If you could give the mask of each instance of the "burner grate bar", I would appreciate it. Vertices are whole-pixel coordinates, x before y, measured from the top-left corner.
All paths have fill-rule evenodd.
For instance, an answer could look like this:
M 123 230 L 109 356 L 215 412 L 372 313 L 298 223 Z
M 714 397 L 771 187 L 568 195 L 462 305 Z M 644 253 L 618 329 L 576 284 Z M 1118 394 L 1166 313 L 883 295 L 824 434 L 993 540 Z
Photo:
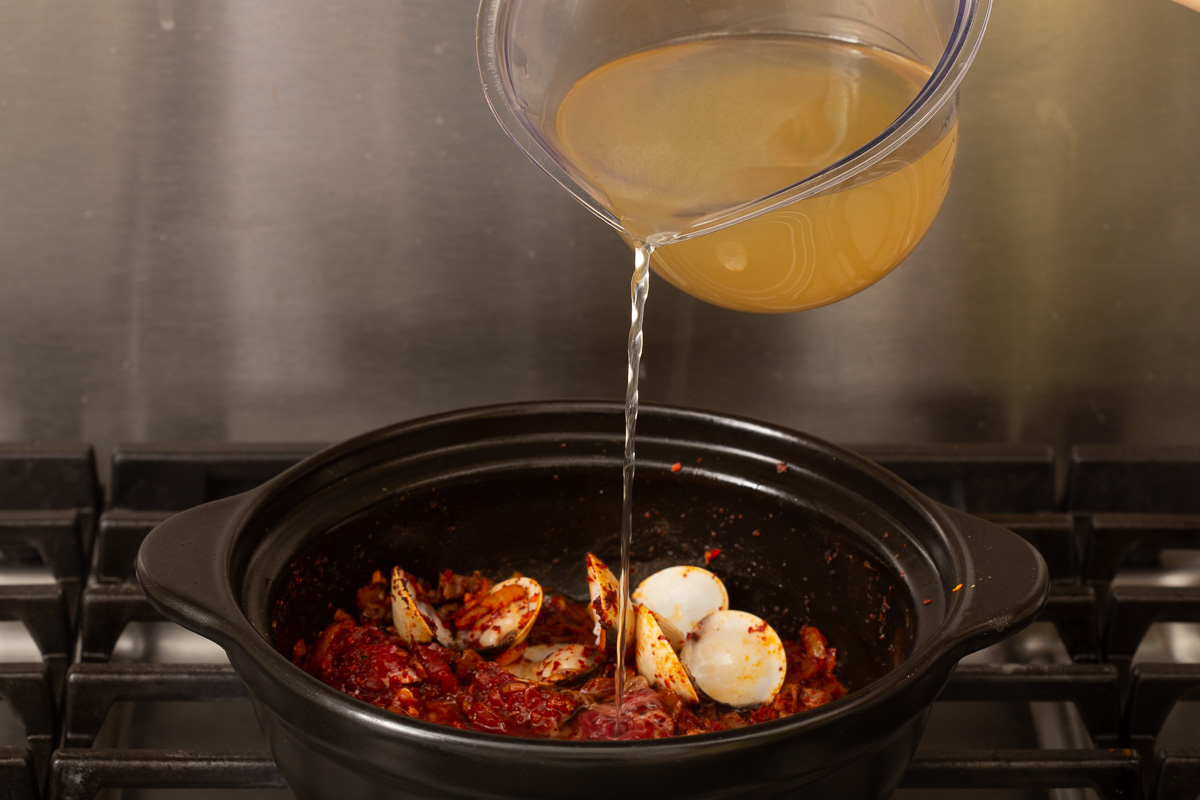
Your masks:
M 52 750 L 56 742 L 55 700 L 51 688 L 49 670 L 42 664 L 5 663 L 0 665 L 0 698 L 6 700 L 14 715 L 24 728 L 33 771 L 40 785 L 44 782 Z
M 84 575 L 83 540 L 80 524 L 80 513 L 76 510 L 54 510 L 50 511 L 0 511 L 0 551 L 20 559 L 23 551 L 36 554 L 58 582 L 71 581 L 78 584 Z
M 1080 663 L 1092 663 L 1100 661 L 1099 613 L 1096 588 L 1091 586 L 1056 584 L 1051 586 L 1046 606 L 1036 621 L 1051 622 L 1055 627 L 1063 644 L 1073 661 Z
M 1200 586 L 1143 586 L 1117 585 L 1111 589 L 1104 637 L 1106 661 L 1116 665 L 1126 680 L 1130 674 L 1132 658 L 1153 624 L 1161 622 L 1177 622 L 1200 623 Z
M 92 447 L 82 444 L 27 444 L 1 443 L 0 448 L 0 510 L 77 510 L 81 517 L 81 530 L 90 534 L 95 518 L 95 509 L 102 501 Z
M 948 447 L 944 445 L 864 445 L 850 448 L 894 473 L 924 494 L 940 502 L 974 513 L 1001 512 L 1046 512 L 1055 509 L 1055 463 L 1053 449 L 1045 445 L 970 443 Z
M 22 623 L 40 652 L 49 672 L 56 696 L 68 664 L 72 645 L 68 611 L 63 588 L 58 585 L 36 585 L 0 586 L 0 620 L 14 620 Z
M 1151 760 L 1158 736 L 1172 711 L 1179 701 L 1200 697 L 1200 664 L 1146 663 L 1133 666 L 1131 684 L 1125 717 L 1125 732 L 1131 747 L 1136 748 L 1148 764 Z M 1200 780 L 1196 785 L 1200 791 Z
M 269 752 L 235 752 L 93 749 L 61 748 L 55 752 L 51 767 L 52 780 L 48 800 L 91 800 L 103 788 L 200 788 L 207 789 L 230 788 L 287 788 Z
M 159 612 L 152 607 L 138 584 L 134 583 L 88 585 L 83 594 L 81 611 L 80 642 L 80 660 L 87 662 L 101 662 L 109 660 L 120 636 L 130 622 L 156 622 L 164 619 Z
M 67 674 L 64 719 L 63 744 L 68 747 L 90 747 L 99 733 L 113 705 L 120 701 L 214 701 L 249 698 L 244 684 L 229 665 L 117 664 L 89 664 L 73 665 Z
M 1200 748 L 1165 748 L 1159 753 L 1152 791 L 1148 796 L 1152 800 L 1196 800 L 1200 785 Z
M 33 757 L 29 749 L 17 747 L 0 747 L 0 782 L 5 800 L 37 800 L 38 795 L 35 789 L 35 772 L 33 764 Z
M 1104 800 L 1132 800 L 1138 797 L 1140 778 L 1140 758 L 1129 750 L 973 750 L 969 751 L 920 751 L 914 759 L 901 784 L 902 788 L 936 789 L 975 788 L 1043 788 L 1047 789 L 1092 788 Z
M 1122 563 L 1132 553 L 1157 555 L 1168 549 L 1200 549 L 1200 514 L 1138 514 L 1098 513 L 1091 516 L 1090 546 L 1084 573 L 1084 581 L 1101 584 L 1111 583 Z
M 112 508 L 154 511 L 178 511 L 255 488 L 318 450 L 320 446 L 312 444 L 261 444 L 239 443 L 235 445 L 215 445 L 192 444 L 167 447 L 149 444 L 123 444 L 114 451 L 112 458 Z
M 102 514 L 99 522 L 96 545 L 95 568 L 96 579 L 102 583 L 131 582 L 135 580 L 135 561 L 138 549 L 146 536 L 155 526 L 172 516 L 173 512 L 119 511 L 107 511 Z
M 1066 505 L 1068 510 L 1082 510 L 1096 512 L 1200 513 L 1200 494 L 1194 490 L 1200 483 L 1200 448 L 1140 447 L 1104 445 L 1079 445 L 1071 449 L 1066 488 Z
M 989 701 L 1070 702 L 1076 707 L 1094 744 L 1111 745 L 1118 741 L 1120 712 L 1120 688 L 1118 671 L 1111 665 L 960 664 L 952 675 L 946 688 L 939 697 L 939 702 Z

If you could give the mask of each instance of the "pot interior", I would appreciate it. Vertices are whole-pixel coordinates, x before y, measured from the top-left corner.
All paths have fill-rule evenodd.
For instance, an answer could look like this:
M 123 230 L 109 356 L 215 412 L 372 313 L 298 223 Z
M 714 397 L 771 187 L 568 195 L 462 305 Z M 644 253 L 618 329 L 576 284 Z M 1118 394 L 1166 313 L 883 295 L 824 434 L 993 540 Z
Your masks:
M 751 465 L 725 454 L 696 455 L 696 451 L 650 438 L 645 444 L 647 456 L 639 461 L 635 491 L 631 586 L 658 569 L 675 564 L 706 565 L 721 577 L 729 590 L 731 606 L 765 618 L 785 639 L 796 639 L 801 625 L 816 625 L 838 651 L 839 678 L 853 692 L 903 663 L 914 643 L 914 609 L 924 586 L 936 583 L 936 571 L 920 544 L 892 514 L 862 494 L 793 462 L 790 467 L 759 459 L 751 463 L 771 478 L 758 482 L 744 472 Z M 517 571 L 537 579 L 548 590 L 587 600 L 585 552 L 594 552 L 618 572 L 621 492 L 619 442 L 610 442 L 581 457 L 558 445 L 543 447 L 537 457 L 501 459 L 463 469 L 380 467 L 359 480 L 346 480 L 305 504 L 315 513 L 294 512 L 274 527 L 292 527 L 285 539 L 297 546 L 283 568 L 274 571 L 269 594 L 269 631 L 277 650 L 289 658 L 297 641 L 311 643 L 340 607 L 355 614 L 355 592 L 377 569 L 388 575 L 394 564 L 434 582 L 442 569 L 482 573 L 499 580 Z M 688 458 L 673 470 L 672 456 Z

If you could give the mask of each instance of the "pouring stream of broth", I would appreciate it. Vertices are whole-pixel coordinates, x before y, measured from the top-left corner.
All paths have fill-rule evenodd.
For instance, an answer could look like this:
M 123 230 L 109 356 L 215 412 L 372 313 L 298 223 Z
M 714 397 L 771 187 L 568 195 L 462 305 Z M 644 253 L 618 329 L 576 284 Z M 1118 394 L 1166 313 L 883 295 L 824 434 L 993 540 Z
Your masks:
M 626 394 L 616 688 L 616 737 L 621 731 L 632 528 L 632 505 L 639 374 L 651 258 L 663 278 L 699 298 L 735 309 L 774 311 L 813 307 L 840 299 L 874 282 L 903 259 L 928 228 L 945 195 L 956 153 L 956 123 L 926 153 L 871 181 L 805 199 L 722 230 L 672 244 L 671 240 L 701 217 L 767 196 L 806 178 L 864 146 L 893 122 L 916 96 L 931 73 L 925 66 L 884 51 L 813 36 L 726 36 L 672 44 L 616 59 L 583 76 L 564 98 L 556 117 L 558 137 L 577 168 L 606 195 L 635 251 Z
M 649 260 L 654 250 L 653 246 L 639 245 L 635 250 L 635 267 L 631 283 L 631 324 L 627 346 L 628 369 L 625 408 L 625 435 L 622 473 L 623 483 L 621 525 L 621 541 L 616 662 L 616 715 L 614 721 L 614 737 L 622 733 L 621 710 L 624 697 L 625 642 L 630 592 L 629 583 L 632 534 L 632 502 L 635 465 L 635 433 L 638 409 L 638 382 L 643 344 L 644 312 L 649 286 Z

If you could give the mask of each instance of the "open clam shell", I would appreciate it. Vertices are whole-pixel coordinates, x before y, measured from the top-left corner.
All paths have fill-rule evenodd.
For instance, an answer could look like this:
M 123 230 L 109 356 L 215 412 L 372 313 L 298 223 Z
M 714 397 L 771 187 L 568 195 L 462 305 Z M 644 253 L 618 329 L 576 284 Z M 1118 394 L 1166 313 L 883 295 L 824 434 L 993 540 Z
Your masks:
M 678 656 L 660 627 L 654 614 L 645 606 L 638 605 L 636 609 L 636 661 L 638 672 L 649 681 L 652 687 L 671 691 L 687 704 L 697 703 L 699 698 Z
M 482 651 L 519 644 L 527 637 L 535 622 L 542 606 L 543 592 L 536 580 L 525 577 L 516 577 L 495 584 L 489 593 L 469 603 L 455 615 L 454 621 L 457 629 L 456 643 Z
M 569 682 L 583 678 L 595 671 L 604 662 L 604 652 L 598 648 L 580 644 L 530 646 L 526 651 L 526 658 L 534 662 L 532 671 L 533 679 L 539 682 L 553 684 Z
M 681 649 L 689 633 L 709 614 L 729 608 L 728 593 L 722 581 L 712 572 L 696 566 L 676 566 L 660 570 L 642 581 L 632 595 L 633 603 L 647 607 L 653 613 L 663 633 L 676 651 Z
M 697 688 L 712 699 L 739 708 L 760 706 L 772 701 L 783 685 L 787 670 L 787 657 L 780 637 L 765 621 L 750 613 L 732 610 L 722 610 L 706 616 L 689 636 L 678 657 Z
M 616 626 L 619 618 L 619 582 L 608 566 L 591 552 L 586 554 L 587 577 L 589 592 L 589 612 L 595 624 L 594 629 L 598 646 L 604 647 L 605 630 Z
M 607 565 L 592 553 L 586 553 L 587 576 L 589 591 L 589 612 L 593 620 L 597 647 L 605 648 L 610 631 L 614 637 L 618 627 L 620 600 L 620 583 Z M 633 638 L 635 620 L 631 608 L 627 608 L 627 616 L 625 630 L 625 641 L 626 647 Z
M 443 645 L 449 645 L 452 637 L 447 627 L 433 608 L 423 601 L 418 599 L 419 595 L 415 585 L 404 570 L 397 566 L 392 571 L 390 590 L 393 625 L 397 634 L 405 645 L 433 642 L 435 638 Z
M 512 651 L 520 651 L 519 657 L 502 665 L 513 676 L 522 680 L 546 684 L 565 684 L 587 677 L 604 663 L 604 654 L 599 648 L 575 643 L 561 644 L 552 643 L 526 646 L 514 645 Z

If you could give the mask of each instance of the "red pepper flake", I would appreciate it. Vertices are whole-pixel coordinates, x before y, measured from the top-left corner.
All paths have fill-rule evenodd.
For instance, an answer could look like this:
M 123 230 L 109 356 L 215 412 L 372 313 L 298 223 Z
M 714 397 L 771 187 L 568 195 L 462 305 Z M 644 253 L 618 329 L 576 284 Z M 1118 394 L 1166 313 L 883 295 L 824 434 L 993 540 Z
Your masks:
M 671 471 L 674 473 L 680 472 L 682 469 L 682 464 L 679 462 L 675 462 L 671 467 Z
M 705 565 L 709 565 L 715 559 L 720 556 L 722 552 L 721 549 L 714 548 L 710 550 L 706 549 L 704 552 Z
M 963 584 L 959 583 L 958 585 L 954 587 L 953 592 L 957 592 L 963 588 Z
M 778 462 L 775 466 L 776 472 L 779 474 L 786 473 L 788 469 L 787 465 L 782 462 Z
M 702 457 L 697 457 L 696 462 L 697 464 L 702 463 Z
M 752 531 L 752 536 L 757 537 L 761 535 L 761 531 L 757 529 L 756 529 Z
M 930 599 L 926 599 L 923 601 L 923 605 L 927 605 L 931 604 L 932 600 Z

